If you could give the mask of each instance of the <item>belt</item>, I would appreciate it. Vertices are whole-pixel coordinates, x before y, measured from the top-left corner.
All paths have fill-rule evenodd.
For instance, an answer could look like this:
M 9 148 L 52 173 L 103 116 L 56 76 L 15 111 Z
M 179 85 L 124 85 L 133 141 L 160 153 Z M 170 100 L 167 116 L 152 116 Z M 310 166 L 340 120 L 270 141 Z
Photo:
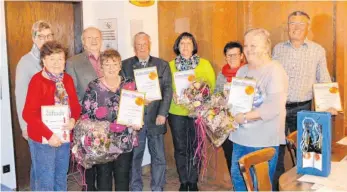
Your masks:
M 297 102 L 292 102 L 286 103 L 286 107 L 289 108 L 294 107 L 301 106 L 311 103 L 312 100 L 307 100 L 309 101 Z

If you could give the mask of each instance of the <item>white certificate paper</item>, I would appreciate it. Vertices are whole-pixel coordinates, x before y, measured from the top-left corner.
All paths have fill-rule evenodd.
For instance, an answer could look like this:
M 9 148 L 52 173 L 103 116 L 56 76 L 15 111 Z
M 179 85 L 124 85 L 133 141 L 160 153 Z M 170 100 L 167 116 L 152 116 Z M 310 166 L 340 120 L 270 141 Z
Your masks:
M 60 138 L 62 142 L 70 142 L 70 131 L 66 130 L 63 130 L 63 125 L 67 124 L 69 119 L 69 107 L 66 105 L 53 105 L 51 106 L 42 106 L 41 109 L 41 114 L 42 122 L 56 135 Z M 48 142 L 46 138 L 42 137 L 42 143 L 44 144 L 48 144 Z
M 139 69 L 134 70 L 134 73 L 136 85 L 138 92 L 142 92 L 146 94 L 145 95 L 146 100 L 152 101 L 157 100 L 161 100 L 162 98 L 160 87 L 157 70 L 157 67 L 153 66 L 155 67 L 151 67 Z
M 315 111 L 325 111 L 331 107 L 336 109 L 338 111 L 342 111 L 342 107 L 341 102 L 339 88 L 338 83 L 334 82 L 332 83 L 318 83 L 313 85 L 314 96 L 315 106 Z
M 145 100 L 145 94 L 143 93 L 132 91 L 122 89 L 121 91 L 121 95 L 120 100 L 119 109 L 117 117 L 117 123 L 123 125 L 133 125 L 142 126 L 143 124 L 144 105 L 145 103 L 144 98 Z
M 188 70 L 186 71 L 175 72 L 174 75 L 174 81 L 176 89 L 176 94 L 179 96 L 181 96 L 183 91 L 188 88 L 195 79 L 195 74 L 194 70 Z
M 235 78 L 236 77 L 232 78 L 232 79 L 228 101 L 228 106 L 231 107 L 231 111 L 232 115 L 235 115 L 239 113 L 244 113 L 248 112 L 252 110 L 253 100 L 255 92 L 256 86 L 256 81 L 251 79 Z

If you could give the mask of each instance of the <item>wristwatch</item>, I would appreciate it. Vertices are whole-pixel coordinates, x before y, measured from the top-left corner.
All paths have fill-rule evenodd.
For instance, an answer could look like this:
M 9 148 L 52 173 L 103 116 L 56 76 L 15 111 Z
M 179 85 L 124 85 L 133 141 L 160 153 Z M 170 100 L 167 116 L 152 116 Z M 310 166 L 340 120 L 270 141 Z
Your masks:
M 247 124 L 248 122 L 246 118 L 246 113 L 243 113 L 243 116 L 244 122 L 242 123 Z

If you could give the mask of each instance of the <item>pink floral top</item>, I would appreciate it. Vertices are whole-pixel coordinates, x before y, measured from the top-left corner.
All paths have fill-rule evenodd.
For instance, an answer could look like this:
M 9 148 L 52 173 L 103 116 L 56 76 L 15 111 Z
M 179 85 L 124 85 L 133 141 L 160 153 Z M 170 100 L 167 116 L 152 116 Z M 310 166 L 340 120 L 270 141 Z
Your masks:
M 136 137 L 134 137 L 133 131 L 125 126 L 117 124 L 116 121 L 119 106 L 121 89 L 131 90 L 135 90 L 135 83 L 126 79 L 122 78 L 119 89 L 114 92 L 108 89 L 98 78 L 90 82 L 84 96 L 82 103 L 82 119 L 88 119 L 100 121 L 110 121 L 110 130 L 117 136 L 113 138 L 117 139 L 116 143 L 120 143 L 120 146 L 118 146 L 123 152 L 129 151 L 132 147 L 137 145 Z

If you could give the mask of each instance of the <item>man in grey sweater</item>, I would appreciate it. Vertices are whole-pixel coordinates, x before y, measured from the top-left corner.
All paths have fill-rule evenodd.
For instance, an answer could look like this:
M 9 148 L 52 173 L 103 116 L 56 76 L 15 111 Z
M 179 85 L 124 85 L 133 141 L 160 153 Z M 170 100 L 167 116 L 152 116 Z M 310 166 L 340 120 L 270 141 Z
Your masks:
M 40 49 L 45 42 L 53 40 L 54 36 L 52 29 L 51 24 L 45 21 L 40 20 L 33 24 L 32 29 L 32 35 L 33 45 L 31 51 L 29 52 L 21 58 L 17 65 L 16 71 L 15 82 L 15 96 L 17 113 L 20 126 L 22 130 L 22 135 L 27 141 L 28 137 L 27 130 L 27 126 L 26 122 L 22 119 L 22 113 L 24 106 L 26 98 L 29 83 L 33 75 L 42 70 L 40 63 Z

